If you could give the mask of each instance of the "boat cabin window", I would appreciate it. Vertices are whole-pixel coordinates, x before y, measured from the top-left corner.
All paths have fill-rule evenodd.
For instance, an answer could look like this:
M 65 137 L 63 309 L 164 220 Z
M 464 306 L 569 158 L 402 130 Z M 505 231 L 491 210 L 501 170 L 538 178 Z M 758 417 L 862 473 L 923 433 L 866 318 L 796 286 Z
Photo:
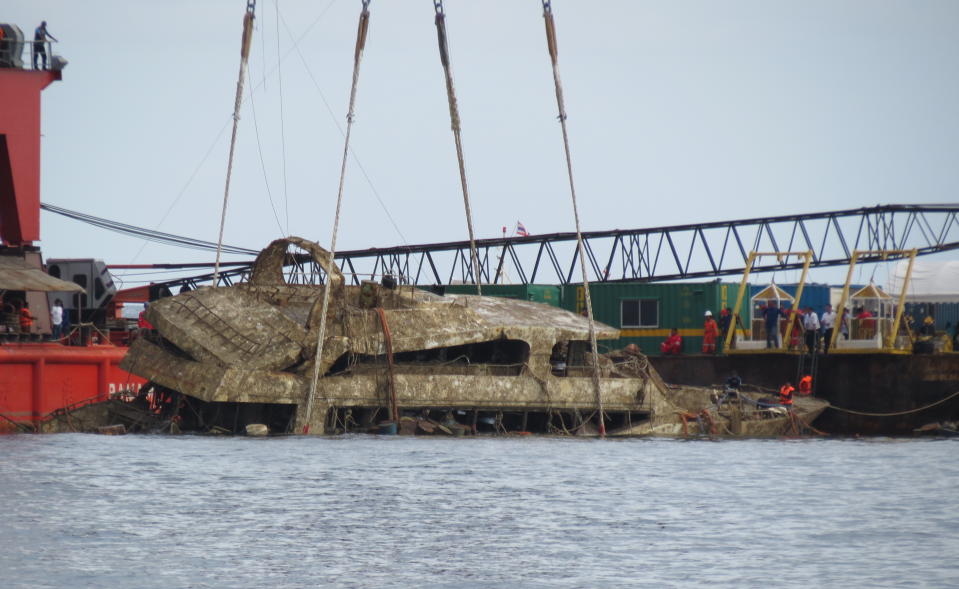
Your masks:
M 590 342 L 579 340 L 573 340 L 568 342 L 567 347 L 567 367 L 580 367 L 587 366 L 587 362 L 586 355 L 590 348 Z
M 522 364 L 529 360 L 529 346 L 525 341 L 505 339 L 425 350 L 397 353 L 394 360 L 398 363 L 429 363 L 433 362 L 454 363 L 507 365 Z
M 526 341 L 503 339 L 469 344 L 396 353 L 393 358 L 397 366 L 410 365 L 483 365 L 522 367 L 529 360 L 530 348 Z M 331 368 L 329 372 L 334 373 L 344 370 L 354 364 L 385 364 L 385 355 L 345 354 Z
M 87 308 L 87 295 L 84 293 L 76 293 L 73 295 L 72 302 L 73 308 L 78 310 Z

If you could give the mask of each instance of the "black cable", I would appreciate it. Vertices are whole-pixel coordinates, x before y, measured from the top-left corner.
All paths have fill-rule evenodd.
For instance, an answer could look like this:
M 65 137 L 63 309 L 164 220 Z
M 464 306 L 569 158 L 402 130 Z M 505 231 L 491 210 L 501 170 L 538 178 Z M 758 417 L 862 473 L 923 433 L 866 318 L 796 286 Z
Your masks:
M 53 205 L 41 203 L 41 209 L 79 221 L 109 230 L 145 239 L 149 241 L 199 250 L 216 251 L 217 243 L 157 231 L 74 211 Z M 256 256 L 260 251 L 236 246 L 223 245 L 222 250 L 227 253 Z

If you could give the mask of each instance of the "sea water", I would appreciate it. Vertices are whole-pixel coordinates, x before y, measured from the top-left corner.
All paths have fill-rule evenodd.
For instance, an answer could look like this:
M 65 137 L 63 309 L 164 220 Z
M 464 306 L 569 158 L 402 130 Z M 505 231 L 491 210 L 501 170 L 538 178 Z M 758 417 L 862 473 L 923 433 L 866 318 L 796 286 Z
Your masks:
M 0 436 L 0 584 L 5 587 L 426 587 L 687 587 L 838 587 L 959 586 L 959 445 L 952 440 L 605 440 L 551 438 L 297 437 L 257 439 L 235 437 L 107 436 L 67 434 Z

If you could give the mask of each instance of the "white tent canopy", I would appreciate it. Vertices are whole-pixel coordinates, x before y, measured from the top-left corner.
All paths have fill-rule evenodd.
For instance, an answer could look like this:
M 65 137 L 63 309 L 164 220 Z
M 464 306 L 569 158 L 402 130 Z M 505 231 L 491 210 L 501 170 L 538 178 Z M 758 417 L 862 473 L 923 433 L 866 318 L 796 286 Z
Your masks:
M 907 299 L 928 302 L 959 302 L 959 261 L 927 261 L 915 260 L 910 283 L 907 289 Z M 901 293 L 902 284 L 905 279 L 908 266 L 908 260 L 899 260 L 889 274 L 886 292 L 891 293 Z

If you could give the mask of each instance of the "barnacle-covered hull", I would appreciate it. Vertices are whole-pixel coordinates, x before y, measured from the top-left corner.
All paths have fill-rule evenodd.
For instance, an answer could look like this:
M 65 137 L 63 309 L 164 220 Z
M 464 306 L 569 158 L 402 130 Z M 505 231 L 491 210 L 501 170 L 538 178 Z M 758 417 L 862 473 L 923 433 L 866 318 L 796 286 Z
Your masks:
M 587 343 L 589 330 L 587 319 L 560 309 L 527 301 L 466 295 L 440 296 L 407 286 L 389 287 L 369 282 L 348 287 L 326 251 L 308 240 L 293 237 L 275 241 L 262 252 L 248 283 L 230 287 L 203 288 L 157 301 L 149 307 L 147 318 L 157 329 L 155 336 L 135 341 L 122 367 L 155 383 L 154 395 L 168 404 L 158 408 L 187 429 L 241 431 L 248 424 L 268 422 L 270 431 L 325 433 L 348 430 L 365 431 L 400 415 L 426 429 L 439 425 L 443 431 L 531 431 L 593 433 L 597 404 Z M 645 433 L 656 433 L 652 426 L 678 422 L 685 409 L 675 403 L 679 390 L 667 388 L 643 356 L 634 353 L 599 357 L 600 389 L 605 418 L 611 431 L 629 432 L 646 423 Z M 283 262 L 291 245 L 307 251 L 328 276 L 324 286 L 288 284 L 283 276 Z M 330 289 L 321 356 L 316 358 L 324 291 Z M 683 389 L 682 395 L 709 403 L 708 389 Z M 619 330 L 597 324 L 597 338 L 617 339 Z M 314 369 L 320 376 L 313 386 Z

